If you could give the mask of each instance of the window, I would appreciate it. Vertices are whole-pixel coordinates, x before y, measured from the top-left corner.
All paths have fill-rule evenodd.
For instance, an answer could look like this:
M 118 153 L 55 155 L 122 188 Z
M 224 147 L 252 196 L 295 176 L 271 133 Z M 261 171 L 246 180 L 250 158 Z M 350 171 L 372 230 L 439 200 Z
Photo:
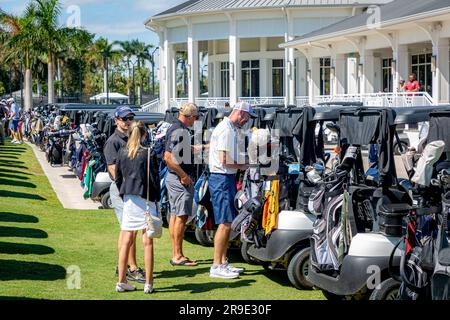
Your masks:
M 284 96 L 284 60 L 280 59 L 276 59 L 278 60 L 272 60 L 272 95 L 275 97 Z
M 420 91 L 425 91 L 432 95 L 432 86 L 433 78 L 431 68 L 431 60 L 432 54 L 430 53 L 428 54 L 421 54 L 412 56 L 412 73 L 415 73 L 419 82 L 420 86 Z
M 229 62 L 221 62 L 221 67 L 220 71 L 221 79 L 221 97 L 229 97 L 230 90 L 229 85 L 229 79 L 230 75 L 229 66 Z
M 388 59 L 383 59 L 382 62 L 382 77 L 383 75 L 382 82 L 382 86 L 383 92 L 393 92 L 393 87 L 392 66 L 392 59 L 390 58 Z
M 329 58 L 320 58 L 320 95 L 330 95 L 331 91 L 330 81 L 331 77 L 331 59 Z
M 260 64 L 259 60 L 250 60 L 246 61 L 242 61 L 242 97 L 259 97 L 259 84 Z

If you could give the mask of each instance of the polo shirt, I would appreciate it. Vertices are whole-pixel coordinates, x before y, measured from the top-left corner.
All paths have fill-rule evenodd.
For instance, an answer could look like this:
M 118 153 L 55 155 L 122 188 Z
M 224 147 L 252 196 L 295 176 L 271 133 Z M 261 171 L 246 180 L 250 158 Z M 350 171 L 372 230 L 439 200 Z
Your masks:
M 115 165 L 117 161 L 118 155 L 118 151 L 123 147 L 125 147 L 128 141 L 128 136 L 117 129 L 116 129 L 114 133 L 109 137 L 105 145 L 104 149 L 104 153 L 106 161 L 108 166 L 111 165 Z
M 174 156 L 175 160 L 180 166 L 185 173 L 191 176 L 194 172 L 195 167 L 192 149 L 192 137 L 189 128 L 184 125 L 179 119 L 177 118 L 167 131 L 165 141 L 165 151 L 170 152 Z M 169 168 L 169 172 L 176 174 L 176 173 Z
M 420 90 L 420 86 L 418 81 L 416 80 L 412 82 L 410 80 L 407 84 L 406 82 L 405 88 L 407 92 L 408 91 L 410 92 L 414 90 Z

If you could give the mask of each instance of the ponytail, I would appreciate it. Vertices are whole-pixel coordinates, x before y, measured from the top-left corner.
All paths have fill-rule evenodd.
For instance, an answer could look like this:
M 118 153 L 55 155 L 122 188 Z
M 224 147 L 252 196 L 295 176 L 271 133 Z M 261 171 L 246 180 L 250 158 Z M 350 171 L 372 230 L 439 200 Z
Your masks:
M 146 134 L 146 129 L 144 125 L 141 121 L 133 121 L 130 127 L 129 128 L 129 136 L 127 146 L 128 153 L 128 157 L 131 159 L 135 159 L 140 148 L 142 147 L 141 142 L 142 137 Z

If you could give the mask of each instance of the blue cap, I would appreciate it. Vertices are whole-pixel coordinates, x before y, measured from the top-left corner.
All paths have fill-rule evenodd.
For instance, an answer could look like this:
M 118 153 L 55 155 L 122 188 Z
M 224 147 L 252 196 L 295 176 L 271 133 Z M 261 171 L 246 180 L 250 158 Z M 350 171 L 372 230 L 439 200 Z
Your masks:
M 126 117 L 126 116 L 131 114 L 135 115 L 133 111 L 130 107 L 126 106 L 121 106 L 117 108 L 116 107 L 115 113 L 115 117 L 117 118 L 121 118 Z

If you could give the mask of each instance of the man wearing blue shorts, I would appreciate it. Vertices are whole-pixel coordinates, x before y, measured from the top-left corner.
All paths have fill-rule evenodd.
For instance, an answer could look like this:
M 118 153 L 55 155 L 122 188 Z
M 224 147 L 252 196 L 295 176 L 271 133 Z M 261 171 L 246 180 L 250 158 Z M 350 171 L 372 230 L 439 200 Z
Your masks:
M 237 278 L 245 269 L 231 266 L 228 262 L 227 257 L 227 251 L 231 228 L 231 223 L 238 214 L 234 206 L 234 199 L 237 192 L 236 187 L 236 175 L 238 170 L 245 170 L 247 167 L 240 151 L 245 145 L 243 136 L 239 133 L 239 129 L 247 123 L 251 117 L 256 115 L 249 104 L 244 102 L 238 102 L 229 117 L 225 117 L 214 130 L 211 137 L 209 156 L 209 168 L 210 172 L 209 181 L 209 189 L 213 206 L 214 216 L 215 222 L 218 227 L 214 239 L 214 259 L 213 264 L 210 270 L 210 277 L 229 279 Z

